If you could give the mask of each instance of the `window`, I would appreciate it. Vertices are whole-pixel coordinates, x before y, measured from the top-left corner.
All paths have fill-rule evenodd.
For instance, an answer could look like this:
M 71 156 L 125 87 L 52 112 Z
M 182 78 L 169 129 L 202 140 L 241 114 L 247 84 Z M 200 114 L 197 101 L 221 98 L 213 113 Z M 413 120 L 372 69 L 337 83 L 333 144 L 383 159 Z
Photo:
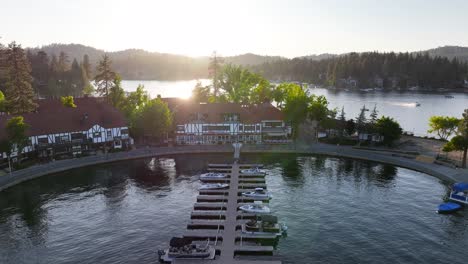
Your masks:
M 255 129 L 255 125 L 245 125 L 244 127 L 244 131 L 247 131 L 245 132 L 250 131 L 254 131 Z
M 204 125 L 202 129 L 203 129 L 203 132 L 212 131 L 218 131 L 223 132 L 230 131 L 230 126 L 226 125 Z
M 237 113 L 226 113 L 222 114 L 223 116 L 223 120 L 227 122 L 233 122 L 231 121 L 235 122 L 240 120 L 240 115 Z
M 94 132 L 93 135 L 94 138 L 101 137 L 101 132 Z
M 41 144 L 48 144 L 48 138 L 46 137 L 42 138 L 38 138 L 38 143 Z
M 107 135 L 108 139 L 110 137 L 112 137 L 112 131 L 111 130 L 107 130 Z
M 71 136 L 71 140 L 76 140 L 83 139 L 83 134 L 81 133 L 72 133 Z
M 179 132 L 184 132 L 185 130 L 185 129 L 184 125 L 177 125 L 176 130 Z
M 121 130 L 121 135 L 125 136 L 128 135 L 129 131 L 127 128 Z
M 282 122 L 264 122 L 264 127 L 282 127 Z

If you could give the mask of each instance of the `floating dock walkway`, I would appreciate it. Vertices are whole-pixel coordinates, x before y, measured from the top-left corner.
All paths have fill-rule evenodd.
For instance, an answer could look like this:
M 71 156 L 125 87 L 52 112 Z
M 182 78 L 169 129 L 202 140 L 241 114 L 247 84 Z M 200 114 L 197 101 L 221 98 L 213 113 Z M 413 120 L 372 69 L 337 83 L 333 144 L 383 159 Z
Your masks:
M 216 264 L 281 264 L 281 261 L 273 260 L 253 260 L 241 259 L 236 256 L 241 255 L 272 255 L 274 250 L 273 246 L 261 246 L 256 243 L 257 239 L 268 240 L 277 240 L 276 234 L 268 235 L 255 235 L 242 233 L 240 229 L 241 225 L 249 219 L 254 219 L 256 214 L 244 213 L 237 208 L 244 204 L 250 204 L 254 202 L 254 199 L 244 197 L 240 196 L 242 192 L 253 191 L 257 186 L 266 189 L 265 175 L 261 174 L 255 175 L 244 175 L 239 172 L 243 169 L 262 167 L 262 164 L 209 164 L 209 171 L 225 173 L 228 177 L 224 179 L 217 179 L 209 182 L 213 182 L 228 183 L 230 188 L 217 190 L 201 190 L 194 205 L 194 209 L 191 215 L 191 220 L 187 227 L 187 231 L 182 236 L 193 239 L 201 243 L 205 240 L 209 239 L 216 250 L 218 256 L 213 260 L 199 260 L 175 259 L 172 263 L 179 264 L 199 264 L 203 263 Z M 256 201 L 261 201 L 267 203 L 269 199 L 255 199 Z

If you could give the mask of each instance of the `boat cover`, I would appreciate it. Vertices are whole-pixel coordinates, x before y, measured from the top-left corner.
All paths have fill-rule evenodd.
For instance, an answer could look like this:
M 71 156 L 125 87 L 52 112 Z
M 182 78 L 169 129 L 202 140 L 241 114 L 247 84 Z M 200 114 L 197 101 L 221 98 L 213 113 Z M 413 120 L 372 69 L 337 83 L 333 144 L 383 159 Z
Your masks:
M 277 223 L 278 221 L 276 216 L 270 215 L 265 215 L 261 216 L 262 221 L 272 223 Z
M 461 208 L 461 206 L 459 204 L 455 203 L 447 202 L 449 203 L 445 203 L 438 206 L 440 207 L 438 208 L 439 212 L 448 212 L 457 210 Z
M 183 247 L 192 243 L 192 239 L 188 238 L 173 237 L 170 241 L 170 246 L 173 247 Z
M 468 191 L 468 183 L 460 182 L 462 183 L 456 183 L 453 185 L 453 189 L 455 192 L 459 192 Z

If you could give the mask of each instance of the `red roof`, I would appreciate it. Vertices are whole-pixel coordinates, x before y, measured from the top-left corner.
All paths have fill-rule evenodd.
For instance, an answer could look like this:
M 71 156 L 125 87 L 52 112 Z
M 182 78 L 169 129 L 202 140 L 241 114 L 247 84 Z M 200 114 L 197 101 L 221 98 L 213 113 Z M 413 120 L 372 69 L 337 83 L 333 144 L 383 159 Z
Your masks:
M 75 98 L 74 101 L 77 107 L 73 108 L 63 106 L 59 99 L 42 99 L 37 101 L 38 107 L 37 112 L 22 114 L 26 122 L 29 126 L 27 133 L 28 136 L 33 136 L 49 134 L 73 132 L 89 130 L 93 126 L 97 124 L 105 128 L 123 127 L 127 125 L 126 119 L 122 113 L 106 102 L 101 98 L 85 97 L 83 98 Z M 1 115 L 0 118 L 0 133 L 0 138 L 6 137 L 4 128 L 7 122 L 14 115 Z
M 196 119 L 198 114 L 202 116 L 205 122 L 210 123 L 224 123 L 224 114 L 239 114 L 240 122 L 247 123 L 258 123 L 264 120 L 283 120 L 284 117 L 282 112 L 271 104 L 267 103 L 256 105 L 245 105 L 234 103 L 196 103 L 189 100 L 170 98 L 162 98 L 167 103 L 172 112 L 174 113 L 175 123 L 180 124 L 188 123 Z

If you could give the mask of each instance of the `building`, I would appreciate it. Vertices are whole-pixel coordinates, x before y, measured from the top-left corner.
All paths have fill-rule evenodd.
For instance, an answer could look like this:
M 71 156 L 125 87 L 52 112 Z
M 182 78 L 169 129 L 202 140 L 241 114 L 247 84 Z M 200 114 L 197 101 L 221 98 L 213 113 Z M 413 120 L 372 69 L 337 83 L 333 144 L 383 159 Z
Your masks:
M 184 100 L 171 98 L 166 98 L 165 100 L 173 113 L 175 126 L 174 138 L 176 144 L 223 144 L 237 142 L 255 144 L 266 143 L 273 144 L 286 143 L 290 142 L 291 128 L 284 120 L 282 112 L 272 105 L 268 103 L 257 105 L 245 105 L 233 103 L 196 103 Z
M 79 155 L 86 151 L 95 150 L 99 148 L 118 149 L 130 146 L 132 144 L 126 120 L 122 113 L 100 98 L 85 97 L 75 99 L 76 108 L 66 107 L 57 99 L 51 99 L 37 100 L 38 108 L 36 112 L 28 113 L 22 115 L 29 127 L 27 131 L 29 138 L 29 145 L 23 149 L 23 153 L 29 154 L 34 153 L 39 157 L 53 157 L 63 155 Z M 5 126 L 12 115 L 0 115 L 0 139 L 5 139 L 6 135 Z M 13 157 L 17 156 L 17 149 L 10 155 Z M 2 157 L 6 159 L 6 153 L 2 153 Z

